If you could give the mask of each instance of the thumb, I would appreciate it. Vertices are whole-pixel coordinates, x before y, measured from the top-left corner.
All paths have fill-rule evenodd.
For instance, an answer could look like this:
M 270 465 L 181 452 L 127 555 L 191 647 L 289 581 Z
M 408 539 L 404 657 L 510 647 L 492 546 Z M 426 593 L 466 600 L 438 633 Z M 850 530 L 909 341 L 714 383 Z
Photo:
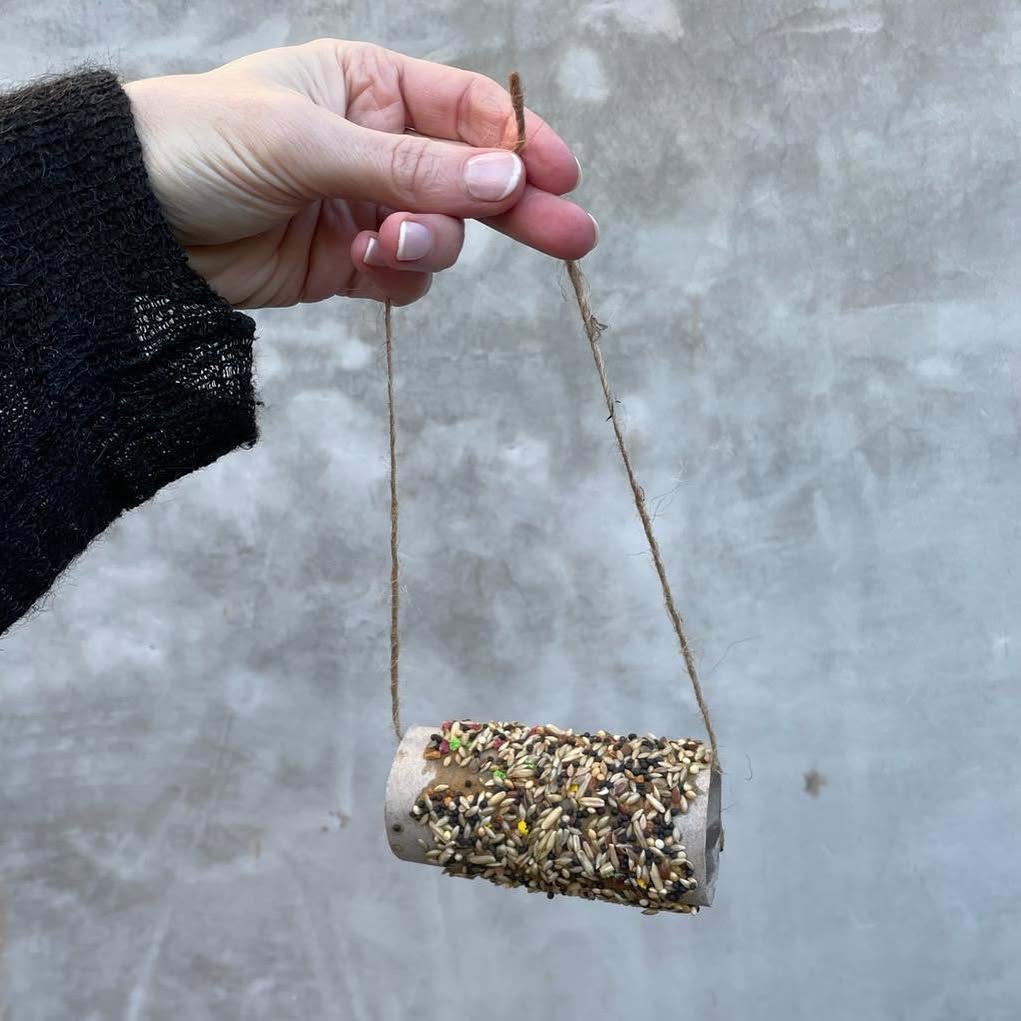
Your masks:
M 466 219 L 494 216 L 513 207 L 525 189 L 525 168 L 519 156 L 505 149 L 479 149 L 457 143 L 415 135 L 390 133 L 365 128 L 324 110 L 324 120 L 311 143 L 303 146 L 308 162 L 309 184 L 319 195 L 375 203 L 403 211 L 445 214 Z

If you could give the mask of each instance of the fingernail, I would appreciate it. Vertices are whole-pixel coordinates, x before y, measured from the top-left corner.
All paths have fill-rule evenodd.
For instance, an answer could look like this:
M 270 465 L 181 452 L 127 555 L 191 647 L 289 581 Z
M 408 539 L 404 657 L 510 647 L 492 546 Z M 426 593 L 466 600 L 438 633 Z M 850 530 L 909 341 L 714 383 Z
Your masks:
M 587 214 L 592 222 L 593 226 L 595 230 L 595 242 L 594 240 L 593 248 L 597 246 L 599 241 L 600 235 L 600 229 L 597 221 L 591 214 Z
M 510 195 L 519 184 L 523 170 L 523 164 L 517 155 L 509 152 L 494 152 L 472 157 L 465 165 L 465 185 L 469 194 L 474 198 L 485 201 L 501 201 Z
M 399 261 L 413 261 L 421 258 L 429 252 L 433 244 L 432 235 L 428 228 L 421 224 L 413 221 L 405 220 L 400 224 L 396 256 Z
M 376 238 L 369 238 L 363 257 L 363 262 L 368 265 L 376 267 L 382 267 L 387 264 L 379 257 L 378 250 L 379 246 Z
M 577 189 L 581 185 L 583 178 L 583 173 L 581 164 L 577 157 L 574 156 L 577 167 L 578 174 L 576 183 L 573 190 Z

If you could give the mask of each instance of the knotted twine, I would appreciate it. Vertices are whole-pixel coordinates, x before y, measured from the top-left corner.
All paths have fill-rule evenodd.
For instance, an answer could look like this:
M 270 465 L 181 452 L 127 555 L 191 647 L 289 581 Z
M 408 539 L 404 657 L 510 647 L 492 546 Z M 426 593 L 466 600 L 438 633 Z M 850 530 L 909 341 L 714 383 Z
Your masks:
M 600 344 L 602 333 L 608 328 L 592 313 L 589 286 L 576 260 L 565 260 L 566 271 L 573 288 L 584 331 L 590 346 L 617 446 L 658 577 L 667 614 L 677 639 L 683 662 L 705 727 L 712 756 L 712 769 L 720 773 L 716 736 L 682 618 L 677 608 L 646 504 L 644 490 L 637 480 L 609 382 Z M 400 721 L 399 668 L 400 635 L 399 630 L 398 500 L 397 489 L 396 434 L 393 369 L 392 304 L 387 298 L 384 315 L 390 462 L 390 543 L 391 577 L 390 675 L 391 716 L 394 732 L 399 742 L 403 734 Z M 516 139 L 513 151 L 520 154 L 526 144 L 523 88 L 519 74 L 513 71 L 509 79 L 509 90 L 516 123 Z

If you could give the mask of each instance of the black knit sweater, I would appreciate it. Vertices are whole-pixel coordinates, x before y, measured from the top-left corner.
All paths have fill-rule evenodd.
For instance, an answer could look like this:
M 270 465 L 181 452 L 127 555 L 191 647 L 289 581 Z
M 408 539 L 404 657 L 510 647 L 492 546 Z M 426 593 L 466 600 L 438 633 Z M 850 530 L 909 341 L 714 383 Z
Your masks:
M 252 319 L 236 312 L 190 269 L 150 190 L 127 96 L 111 73 L 88 71 L 0 96 L 0 633 L 23 615 L 92 539 L 125 510 L 144 502 L 163 486 L 256 438 L 255 403 L 251 374 Z

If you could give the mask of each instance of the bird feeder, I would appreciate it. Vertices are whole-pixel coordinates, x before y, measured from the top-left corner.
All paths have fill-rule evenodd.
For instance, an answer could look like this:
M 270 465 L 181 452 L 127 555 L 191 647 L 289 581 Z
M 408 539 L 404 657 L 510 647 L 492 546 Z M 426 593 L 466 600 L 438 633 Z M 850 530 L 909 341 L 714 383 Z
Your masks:
M 534 726 L 499 722 L 447 721 L 438 727 L 413 726 L 404 734 L 395 755 L 386 790 L 385 817 L 389 846 L 399 859 L 443 868 L 446 875 L 486 879 L 502 887 L 523 887 L 551 898 L 559 894 L 634 906 L 650 914 L 662 911 L 691 913 L 712 903 L 722 834 L 720 815 L 720 777 L 707 744 L 699 740 L 565 730 L 550 724 Z

